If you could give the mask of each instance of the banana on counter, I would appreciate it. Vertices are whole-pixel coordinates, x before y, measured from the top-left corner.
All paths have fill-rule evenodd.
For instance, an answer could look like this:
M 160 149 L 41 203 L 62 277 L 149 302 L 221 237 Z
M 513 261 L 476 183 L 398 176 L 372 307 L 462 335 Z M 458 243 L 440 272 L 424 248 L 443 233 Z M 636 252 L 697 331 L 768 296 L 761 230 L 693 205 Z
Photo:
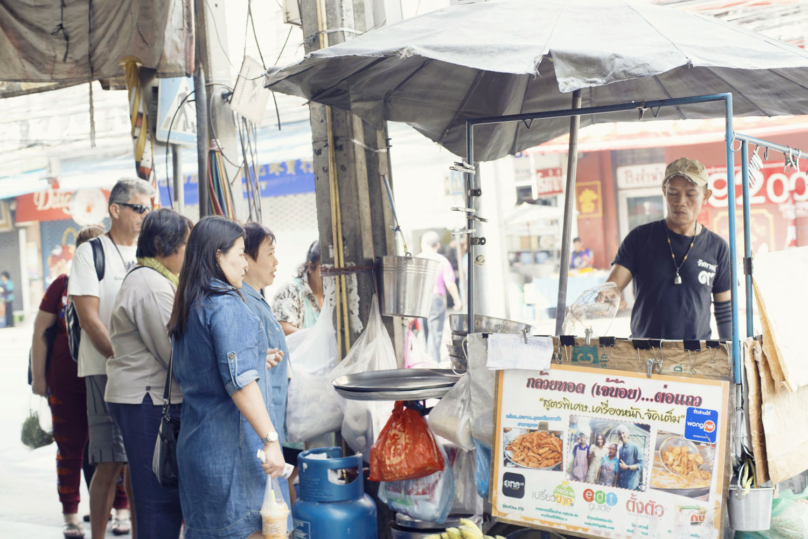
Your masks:
M 460 528 L 447 528 L 445 532 L 428 536 L 426 539 L 505 539 L 503 536 L 496 536 L 484 535 L 478 526 L 473 521 L 466 519 L 460 519 Z

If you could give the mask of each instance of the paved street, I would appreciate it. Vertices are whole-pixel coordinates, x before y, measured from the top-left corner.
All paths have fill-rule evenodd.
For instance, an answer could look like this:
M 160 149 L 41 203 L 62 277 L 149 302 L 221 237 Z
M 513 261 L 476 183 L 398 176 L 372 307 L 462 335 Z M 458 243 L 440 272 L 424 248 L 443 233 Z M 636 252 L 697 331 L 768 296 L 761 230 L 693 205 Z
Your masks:
M 5 539 L 58 539 L 63 537 L 61 530 L 62 520 L 61 509 L 56 488 L 55 456 L 57 451 L 55 444 L 33 451 L 24 446 L 20 441 L 21 426 L 28 413 L 30 406 L 40 401 L 45 409 L 44 399 L 33 397 L 26 382 L 27 360 L 32 334 L 32 323 L 27 323 L 21 327 L 0 330 L 0 349 L 3 359 L 0 363 L 0 463 L 0 538 Z M 80 514 L 87 514 L 89 510 L 87 491 L 82 481 Z M 85 525 L 85 530 L 89 538 L 89 525 Z

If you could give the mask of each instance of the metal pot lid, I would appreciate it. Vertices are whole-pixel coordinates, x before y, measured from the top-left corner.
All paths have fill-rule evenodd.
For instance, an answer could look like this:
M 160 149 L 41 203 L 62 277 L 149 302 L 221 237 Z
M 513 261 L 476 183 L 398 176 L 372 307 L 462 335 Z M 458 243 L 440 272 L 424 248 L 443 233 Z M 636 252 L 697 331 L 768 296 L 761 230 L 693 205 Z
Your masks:
M 459 380 L 459 376 L 450 369 L 392 369 L 346 375 L 333 380 L 332 385 L 336 388 L 346 391 L 357 392 L 399 391 L 412 391 L 451 387 Z
M 459 527 L 459 522 L 461 518 L 468 519 L 473 518 L 473 515 L 459 514 L 449 514 L 444 523 L 440 523 L 427 521 L 418 520 L 401 513 L 396 513 L 396 524 L 404 528 L 413 529 L 445 529 L 451 527 Z
M 407 390 L 364 391 L 353 391 L 341 389 L 339 386 L 335 386 L 335 390 L 339 395 L 348 400 L 369 401 L 420 401 L 430 399 L 438 399 L 442 398 L 451 390 L 452 386 L 425 389 Z M 457 373 L 460 376 L 465 373 Z

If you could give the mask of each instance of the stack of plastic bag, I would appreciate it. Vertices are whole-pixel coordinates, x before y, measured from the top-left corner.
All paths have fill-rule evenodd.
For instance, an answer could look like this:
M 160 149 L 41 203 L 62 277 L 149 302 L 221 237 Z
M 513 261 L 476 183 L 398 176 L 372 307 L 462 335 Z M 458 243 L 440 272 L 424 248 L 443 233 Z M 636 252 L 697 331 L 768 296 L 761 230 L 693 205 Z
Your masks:
M 472 438 L 472 427 L 470 405 L 471 400 L 470 385 L 470 378 L 468 374 L 464 374 L 458 381 L 431 411 L 428 418 L 429 424 L 434 433 L 467 451 L 473 450 L 474 446 Z

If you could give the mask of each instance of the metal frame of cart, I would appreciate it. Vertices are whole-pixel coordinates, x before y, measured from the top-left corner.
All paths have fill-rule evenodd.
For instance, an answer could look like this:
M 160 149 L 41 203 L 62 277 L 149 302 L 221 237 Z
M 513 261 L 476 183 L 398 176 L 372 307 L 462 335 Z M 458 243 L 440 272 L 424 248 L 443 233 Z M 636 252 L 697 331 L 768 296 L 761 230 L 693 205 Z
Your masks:
M 610 113 L 638 109 L 640 120 L 648 109 L 656 117 L 661 107 L 711 103 L 723 104 L 725 115 L 725 132 L 729 231 L 736 231 L 735 152 L 741 151 L 741 179 L 744 237 L 743 269 L 745 276 L 747 337 L 754 337 L 751 233 L 749 183 L 749 144 L 783 153 L 787 163 L 798 165 L 800 159 L 808 159 L 808 155 L 798 150 L 738 133 L 733 131 L 732 97 L 730 93 L 651 101 L 634 102 L 598 107 L 580 108 L 580 90 L 573 94 L 573 105 L 571 109 L 471 119 L 467 121 L 467 162 L 464 167 L 467 181 L 467 207 L 469 239 L 468 274 L 468 327 L 473 327 L 474 314 L 473 277 L 474 246 L 485 242 L 473 236 L 474 198 L 482 195 L 475 185 L 474 138 L 474 126 L 479 125 L 521 121 L 529 129 L 533 120 L 566 117 L 571 117 L 569 161 L 562 243 L 562 266 L 560 272 L 556 333 L 560 334 L 566 307 L 566 293 L 568 274 L 564 269 L 564 261 L 568 259 L 571 241 L 571 226 L 574 210 L 574 199 L 570 197 L 574 190 L 577 155 L 577 138 L 581 115 Z M 742 395 L 743 365 L 740 349 L 740 329 L 739 325 L 737 245 L 736 234 L 731 232 L 729 238 L 731 264 L 732 354 L 732 381 L 735 385 L 735 411 L 742 411 Z M 743 414 L 737 413 L 732 446 L 737 458 L 744 452 L 741 445 Z M 738 149 L 732 148 L 735 141 L 741 142 Z

